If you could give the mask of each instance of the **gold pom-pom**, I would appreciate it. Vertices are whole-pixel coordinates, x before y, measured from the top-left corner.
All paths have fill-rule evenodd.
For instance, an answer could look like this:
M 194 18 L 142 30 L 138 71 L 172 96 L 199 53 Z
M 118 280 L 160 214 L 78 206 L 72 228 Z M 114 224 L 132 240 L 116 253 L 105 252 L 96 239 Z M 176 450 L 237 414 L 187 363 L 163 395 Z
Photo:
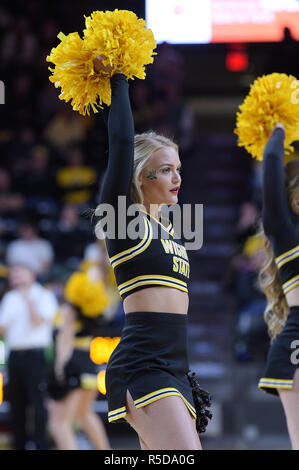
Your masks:
M 65 286 L 64 294 L 67 301 L 80 308 L 83 315 L 90 318 L 94 318 L 102 314 L 106 307 L 108 306 L 109 300 L 105 287 L 104 282 L 100 280 L 92 280 L 87 272 L 77 272 L 72 274 Z
M 57 47 L 52 49 L 50 54 L 46 60 L 55 64 L 55 68 L 48 67 L 53 74 L 48 79 L 55 84 L 56 88 L 61 87 L 61 93 L 58 98 L 67 102 L 71 99 L 71 104 L 74 110 L 78 110 L 81 115 L 89 114 L 91 108 L 96 114 L 97 110 L 97 106 L 101 106 L 102 102 L 108 102 L 111 98 L 107 85 L 108 78 L 100 74 L 95 73 L 93 62 L 95 55 L 92 51 L 87 49 L 86 45 L 77 32 L 65 36 L 62 32 L 57 37 L 62 41 Z M 101 95 L 98 94 L 101 89 Z
M 250 91 L 243 103 L 239 108 L 241 110 L 237 114 L 236 128 L 234 131 L 238 136 L 238 146 L 244 146 L 247 151 L 257 160 L 262 161 L 264 148 L 268 140 L 271 133 L 278 122 L 281 122 L 285 128 L 285 161 L 290 160 L 290 155 L 294 150 L 291 144 L 295 141 L 299 139 L 299 100 L 295 98 L 298 93 L 299 83 L 294 76 L 278 73 L 274 73 L 257 78 L 251 86 Z
M 84 115 L 90 113 L 90 106 L 96 114 L 97 108 L 101 108 L 103 103 L 109 106 L 111 102 L 111 96 L 110 77 L 119 69 L 128 79 L 145 78 L 145 65 L 152 63 L 156 43 L 152 31 L 145 28 L 145 21 L 138 18 L 133 12 L 125 10 L 104 11 L 94 11 L 90 17 L 85 17 L 86 28 L 82 40 L 77 32 L 65 36 L 62 32 L 57 37 L 62 41 L 57 47 L 52 49 L 46 60 L 55 64 L 55 68 L 48 68 L 54 74 L 48 78 L 54 83 L 56 87 L 61 87 L 60 99 L 71 102 L 73 109 Z M 97 73 L 94 68 L 94 59 L 99 55 L 104 56 L 103 66 L 109 66 L 109 72 L 104 69 Z
M 102 64 L 112 66 L 112 74 L 117 70 L 121 70 L 128 79 L 138 78 L 145 79 L 145 65 L 149 64 L 153 62 L 154 49 L 156 48 L 156 43 L 152 31 L 145 28 L 146 24 L 143 19 L 138 19 L 134 12 L 126 10 L 117 10 L 112 11 L 94 11 L 90 16 L 85 18 L 86 29 L 84 29 L 84 40 L 86 41 L 87 47 L 108 58 Z

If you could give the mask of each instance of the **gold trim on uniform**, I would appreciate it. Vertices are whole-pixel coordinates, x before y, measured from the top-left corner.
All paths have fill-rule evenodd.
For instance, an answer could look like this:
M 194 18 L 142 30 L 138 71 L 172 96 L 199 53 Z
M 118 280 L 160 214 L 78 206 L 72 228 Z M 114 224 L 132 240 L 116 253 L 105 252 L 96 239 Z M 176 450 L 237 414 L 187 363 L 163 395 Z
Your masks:
M 153 234 L 151 225 L 147 219 L 144 219 L 145 228 L 145 232 L 143 237 L 141 241 L 135 246 L 117 254 L 110 258 L 109 259 L 112 267 L 114 268 L 121 263 L 133 258 L 147 249 L 152 240 Z
M 187 286 L 186 282 L 180 280 L 172 277 L 161 275 L 157 275 L 153 274 L 149 275 L 138 276 L 118 286 L 119 291 L 121 295 L 128 291 L 140 286 L 149 284 L 153 284 L 167 286 L 176 288 L 185 292 L 188 292 Z
M 265 378 L 261 378 L 257 387 L 261 389 L 266 388 L 272 388 L 291 389 L 293 386 L 293 379 L 287 380 L 283 379 Z
M 278 268 L 282 268 L 280 267 L 299 256 L 299 245 L 297 245 L 297 246 L 275 258 L 276 263 Z
M 297 275 L 295 276 L 283 284 L 282 286 L 284 294 L 288 293 L 291 290 L 298 286 L 299 286 L 299 275 Z
M 177 389 L 173 388 L 164 388 L 150 393 L 138 399 L 134 400 L 134 405 L 135 403 L 136 408 L 140 408 L 160 399 L 170 396 L 178 396 L 182 399 L 193 418 L 196 418 L 196 410 L 185 398 Z M 108 421 L 111 422 L 126 416 L 126 407 L 123 407 L 112 411 L 108 413 Z
M 108 412 L 108 421 L 111 422 L 121 418 L 125 416 L 126 416 L 127 412 L 126 411 L 126 407 L 121 407 L 121 408 L 114 410 L 110 412 Z
M 142 210 L 140 211 L 148 215 L 154 219 L 158 224 L 160 224 L 163 229 L 172 235 L 173 235 L 174 231 L 172 227 L 171 221 L 168 226 L 169 227 L 166 227 L 155 217 L 149 213 L 145 211 Z

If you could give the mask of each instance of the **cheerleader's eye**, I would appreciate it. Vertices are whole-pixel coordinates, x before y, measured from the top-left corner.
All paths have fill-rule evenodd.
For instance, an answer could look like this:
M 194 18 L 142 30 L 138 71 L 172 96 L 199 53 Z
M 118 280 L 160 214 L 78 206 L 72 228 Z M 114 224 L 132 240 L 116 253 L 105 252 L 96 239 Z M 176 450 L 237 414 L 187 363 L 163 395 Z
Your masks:
M 167 168 L 164 168 L 162 169 L 162 173 L 169 173 L 170 169 L 168 166 Z

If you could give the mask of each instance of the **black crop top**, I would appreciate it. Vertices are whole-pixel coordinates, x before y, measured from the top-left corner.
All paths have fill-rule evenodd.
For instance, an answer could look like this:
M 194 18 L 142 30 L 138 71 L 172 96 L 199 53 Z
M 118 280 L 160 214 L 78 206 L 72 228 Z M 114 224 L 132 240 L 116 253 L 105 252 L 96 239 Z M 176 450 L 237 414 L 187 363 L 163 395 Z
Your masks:
M 164 226 L 158 219 L 139 209 L 136 230 L 138 237 L 134 239 L 127 236 L 121 237 L 110 237 L 103 225 L 103 229 L 106 234 L 105 242 L 110 262 L 114 270 L 119 292 L 123 299 L 131 293 L 144 288 L 156 286 L 168 286 L 187 292 L 190 267 L 186 250 L 181 240 L 177 238 L 170 223 Z M 110 108 L 105 110 L 108 128 L 109 157 L 107 170 L 104 179 L 100 199 L 101 204 L 111 204 L 114 208 L 117 215 L 118 203 L 118 196 L 124 196 L 127 209 L 133 202 L 130 196 L 134 164 L 134 127 L 128 92 L 128 84 L 124 74 L 115 74 L 111 79 L 112 98 Z M 126 227 L 136 217 L 136 213 L 134 216 L 126 215 L 125 221 Z M 118 234 L 118 217 L 115 216 L 115 233 Z
M 265 148 L 263 158 L 263 209 L 262 218 L 265 233 L 271 243 L 275 256 L 275 260 L 280 272 L 283 290 L 285 294 L 299 285 L 299 242 L 296 230 L 296 225 L 298 218 L 291 209 L 289 205 L 287 191 L 285 181 L 284 158 L 284 130 L 276 127 Z

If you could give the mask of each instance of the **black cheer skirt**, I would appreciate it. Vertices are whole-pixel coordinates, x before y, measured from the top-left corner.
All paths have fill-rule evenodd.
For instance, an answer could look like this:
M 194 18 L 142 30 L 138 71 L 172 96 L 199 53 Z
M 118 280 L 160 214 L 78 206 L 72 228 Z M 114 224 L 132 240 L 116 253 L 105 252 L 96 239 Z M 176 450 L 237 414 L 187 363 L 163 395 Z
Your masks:
M 265 371 L 263 376 L 260 380 L 258 386 L 263 391 L 274 395 L 278 395 L 277 389 L 292 389 L 293 385 L 293 378 L 296 370 L 299 366 L 299 306 L 290 307 L 290 312 L 283 330 L 277 335 L 269 349 Z
M 179 396 L 184 402 L 192 417 L 196 419 L 196 411 L 193 398 L 191 385 L 187 376 L 189 369 L 187 347 L 187 315 L 157 312 L 133 312 L 126 315 L 121 340 L 113 352 L 109 360 L 106 371 L 106 386 L 108 405 L 108 422 L 123 421 L 126 414 L 126 392 L 129 391 L 134 401 L 136 408 L 140 408 L 167 396 Z
M 79 388 L 97 390 L 97 366 L 90 358 L 89 348 L 85 349 L 75 348 L 70 359 L 66 364 L 64 370 L 64 379 L 60 381 L 56 378 L 53 367 L 49 374 L 47 387 L 49 396 L 53 399 L 57 401 L 64 399 L 72 390 Z

